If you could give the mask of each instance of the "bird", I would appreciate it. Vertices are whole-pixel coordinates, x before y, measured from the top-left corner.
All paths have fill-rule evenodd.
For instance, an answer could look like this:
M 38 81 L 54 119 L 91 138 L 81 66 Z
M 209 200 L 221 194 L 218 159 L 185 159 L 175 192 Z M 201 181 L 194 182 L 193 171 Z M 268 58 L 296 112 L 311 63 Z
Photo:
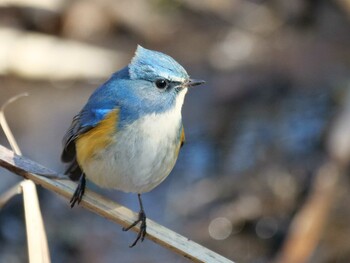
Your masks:
M 182 120 L 182 106 L 187 92 L 189 88 L 203 84 L 202 80 L 191 79 L 185 69 L 171 57 L 158 51 L 150 50 L 138 45 L 134 55 L 129 64 L 120 70 L 112 74 L 108 80 L 94 91 L 81 111 L 73 118 L 72 122 L 63 139 L 63 147 L 61 160 L 68 165 L 65 173 L 72 181 L 78 181 L 77 187 L 70 201 L 71 208 L 80 203 L 83 197 L 86 185 L 86 179 L 103 188 L 113 189 L 137 194 L 140 208 L 137 220 L 128 227 L 122 229 L 127 231 L 140 223 L 140 228 L 135 240 L 129 247 L 135 246 L 139 240 L 143 241 L 147 232 L 146 215 L 141 198 L 141 194 L 151 191 L 163 181 L 171 172 L 177 160 L 180 149 L 186 140 Z

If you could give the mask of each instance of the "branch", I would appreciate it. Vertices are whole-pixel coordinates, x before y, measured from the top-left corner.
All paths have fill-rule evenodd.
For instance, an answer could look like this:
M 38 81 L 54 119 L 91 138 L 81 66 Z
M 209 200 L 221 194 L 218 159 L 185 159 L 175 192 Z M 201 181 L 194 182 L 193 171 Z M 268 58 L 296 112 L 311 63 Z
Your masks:
M 0 165 L 8 170 L 25 178 L 29 179 L 47 189 L 53 191 L 67 199 L 71 198 L 77 184 L 69 180 L 55 180 L 37 175 L 33 173 L 48 174 L 60 177 L 57 173 L 31 160 L 15 154 L 14 152 L 0 145 Z M 216 253 L 156 223 L 147 218 L 147 233 L 146 237 L 155 242 L 179 254 L 196 262 L 232 262 L 231 261 Z M 85 208 L 118 224 L 127 227 L 137 219 L 137 214 L 117 203 L 111 201 L 87 189 L 80 205 Z M 139 230 L 138 225 L 133 228 L 135 232 Z

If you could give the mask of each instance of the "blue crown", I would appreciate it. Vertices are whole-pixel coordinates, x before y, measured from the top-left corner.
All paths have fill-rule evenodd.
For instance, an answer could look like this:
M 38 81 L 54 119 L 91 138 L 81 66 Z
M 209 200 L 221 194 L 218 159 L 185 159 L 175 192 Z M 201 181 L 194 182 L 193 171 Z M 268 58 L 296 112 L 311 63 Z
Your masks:
M 142 79 L 154 81 L 158 78 L 164 78 L 173 81 L 182 82 L 189 79 L 189 77 L 185 69 L 171 57 L 160 52 L 150 50 L 146 49 L 139 45 L 138 46 L 135 55 L 131 61 L 129 65 L 129 72 L 131 79 Z

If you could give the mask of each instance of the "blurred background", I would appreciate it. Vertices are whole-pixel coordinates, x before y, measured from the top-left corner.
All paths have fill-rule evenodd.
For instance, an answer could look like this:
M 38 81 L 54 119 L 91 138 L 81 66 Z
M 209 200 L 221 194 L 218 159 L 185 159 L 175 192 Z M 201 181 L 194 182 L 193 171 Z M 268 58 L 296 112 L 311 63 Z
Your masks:
M 6 109 L 6 116 L 24 155 L 56 171 L 63 172 L 64 166 L 60 162 L 61 140 L 73 117 L 82 107 L 94 89 L 106 80 L 110 74 L 128 64 L 138 44 L 170 55 L 186 68 L 192 77 L 207 80 L 206 85 L 191 90 L 187 96 L 183 110 L 183 115 L 187 141 L 180 154 L 176 167 L 168 178 L 155 190 L 142 196 L 149 218 L 237 262 L 270 262 L 282 253 L 290 232 L 290 227 L 313 195 L 317 204 L 318 194 L 333 197 L 319 218 L 326 221 L 319 231 L 315 250 L 311 249 L 309 262 L 350 262 L 350 199 L 348 177 L 340 177 L 332 191 L 326 195 L 315 193 L 315 175 L 328 158 L 327 143 L 335 119 L 340 113 L 350 86 L 350 0 L 293 0 L 250 0 L 171 0 L 82 0 L 78 1 L 58 0 L 2 0 L 0 6 L 0 105 L 22 91 L 31 94 L 17 101 Z M 70 209 L 68 201 L 40 187 L 39 196 L 53 263 L 66 262 L 187 262 L 187 260 L 147 240 L 131 250 L 127 247 L 135 239 L 135 232 L 122 232 L 121 227 L 78 207 Z M 0 262 L 9 263 L 28 262 L 22 200 L 19 195 L 10 201 L 0 212 Z M 89 183 L 90 188 L 138 212 L 137 195 L 104 190 Z M 0 194 L 22 179 L 0 168 Z M 4 135 L 0 130 L 0 143 L 9 147 Z

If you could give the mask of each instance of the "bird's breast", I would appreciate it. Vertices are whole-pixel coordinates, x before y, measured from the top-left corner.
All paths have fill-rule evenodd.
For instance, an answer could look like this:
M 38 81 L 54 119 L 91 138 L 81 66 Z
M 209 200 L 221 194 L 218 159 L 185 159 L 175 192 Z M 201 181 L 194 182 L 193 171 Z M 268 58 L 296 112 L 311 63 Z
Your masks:
M 106 148 L 100 150 L 92 159 L 85 163 L 83 169 L 89 179 L 103 187 L 114 188 L 128 192 L 136 192 L 140 193 L 149 191 L 162 182 L 174 167 L 177 157 L 182 133 L 181 112 L 175 109 L 164 113 L 155 113 L 146 115 L 117 131 Z
M 114 113 L 110 113 L 99 125 L 77 140 L 76 144 L 78 161 L 84 172 L 88 178 L 99 186 L 118 189 L 127 192 L 132 192 L 141 193 L 150 191 L 165 179 L 169 174 L 173 168 L 176 162 L 183 135 L 182 131 L 181 110 L 185 95 L 188 90 L 185 89 L 177 95 L 175 105 L 171 108 L 163 112 L 155 112 L 145 114 L 130 123 L 118 127 L 118 119 L 128 117 L 123 115 L 123 110 L 118 110 Z

